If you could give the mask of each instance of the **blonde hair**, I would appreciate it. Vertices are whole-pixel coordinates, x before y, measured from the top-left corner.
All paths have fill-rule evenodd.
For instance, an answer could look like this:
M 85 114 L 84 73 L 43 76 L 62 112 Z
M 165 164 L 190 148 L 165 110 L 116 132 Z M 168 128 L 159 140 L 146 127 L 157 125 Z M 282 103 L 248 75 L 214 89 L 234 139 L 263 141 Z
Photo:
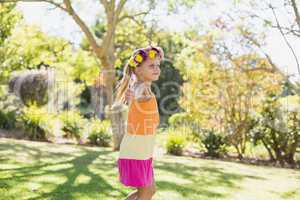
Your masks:
M 129 60 L 125 65 L 123 71 L 123 76 L 121 80 L 118 83 L 116 87 L 116 95 L 115 102 L 118 101 L 122 103 L 125 103 L 125 93 L 129 85 L 130 79 L 133 73 L 134 73 L 134 69 L 130 67 L 129 62 Z M 153 47 L 157 49 L 159 52 L 160 60 L 163 60 L 164 58 L 164 53 L 161 47 L 147 46 L 149 47 L 141 48 L 137 49 L 133 52 L 132 57 L 136 56 L 139 51 L 142 50 L 147 52 L 153 48 Z M 144 61 L 140 63 L 135 67 L 139 67 Z

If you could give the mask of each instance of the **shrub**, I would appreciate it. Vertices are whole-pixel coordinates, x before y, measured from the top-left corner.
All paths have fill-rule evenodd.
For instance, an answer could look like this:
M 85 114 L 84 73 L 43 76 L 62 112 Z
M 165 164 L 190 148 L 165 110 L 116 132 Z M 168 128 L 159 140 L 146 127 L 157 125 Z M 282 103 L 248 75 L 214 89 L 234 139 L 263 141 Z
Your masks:
M 183 132 L 187 135 L 187 139 L 197 143 L 198 141 L 199 143 L 200 132 L 201 128 L 195 119 L 189 114 L 185 112 L 180 112 L 182 113 L 176 113 L 169 117 L 168 121 L 169 125 L 173 128 L 176 128 L 177 131 Z
M 22 129 L 25 131 L 25 135 L 28 136 L 29 139 L 34 140 L 47 140 L 48 136 L 51 134 L 52 130 L 52 125 L 51 120 L 52 116 L 47 113 L 45 108 L 38 108 L 35 102 L 26 107 L 25 107 L 21 110 L 21 114 L 17 117 L 17 121 Z
M 81 139 L 82 135 L 83 127 L 86 121 L 77 111 L 65 111 L 59 114 L 59 119 L 61 120 L 62 124 L 62 131 L 64 132 L 63 137 L 68 138 L 74 138 L 78 141 Z
M 176 127 L 182 125 L 187 117 L 187 113 L 177 113 L 173 114 L 173 115 L 169 117 L 168 122 L 171 126 Z
M 14 95 L 10 95 L 7 90 L 7 87 L 5 86 L 1 86 L 0 84 L 0 128 L 5 129 L 12 129 L 16 127 L 16 118 L 19 114 L 20 112 L 20 108 L 23 106 L 18 104 L 17 98 L 14 97 Z
M 10 129 L 15 128 L 16 114 L 14 111 L 9 111 L 7 112 L 3 110 L 0 110 L 0 128 L 5 129 Z
M 48 75 L 46 71 L 40 70 L 27 70 L 29 71 L 24 71 L 24 72 L 17 75 L 13 75 L 10 80 L 9 83 L 9 87 L 10 91 L 15 93 L 16 94 L 17 94 L 24 104 L 28 106 L 34 102 L 38 105 L 40 106 L 45 105 L 48 101 L 48 92 Z
M 106 147 L 110 146 L 110 143 L 112 139 L 112 133 L 110 128 L 111 126 L 111 124 L 109 120 L 104 120 L 102 121 L 98 119 L 94 119 L 91 121 L 90 128 L 88 135 L 88 138 L 91 144 L 101 146 Z
M 219 157 L 221 153 L 226 151 L 226 145 L 224 136 L 221 135 L 216 133 L 212 130 L 208 130 L 203 133 L 201 141 L 204 145 L 206 149 L 206 155 L 214 157 Z
M 185 135 L 179 133 L 174 131 L 168 131 L 168 135 L 166 144 L 167 152 L 174 155 L 182 155 L 184 147 L 186 146 L 186 139 Z
M 256 145 L 259 141 L 263 144 L 269 155 L 271 161 L 278 161 L 282 166 L 286 163 L 291 164 L 295 164 L 295 156 L 297 149 L 300 145 L 300 113 L 299 108 L 300 103 L 296 103 L 293 105 L 292 101 L 287 105 L 281 104 L 278 96 L 270 96 L 263 103 L 262 109 L 260 113 L 256 116 L 256 126 L 251 130 L 252 142 Z M 300 102 L 300 98 L 298 101 Z

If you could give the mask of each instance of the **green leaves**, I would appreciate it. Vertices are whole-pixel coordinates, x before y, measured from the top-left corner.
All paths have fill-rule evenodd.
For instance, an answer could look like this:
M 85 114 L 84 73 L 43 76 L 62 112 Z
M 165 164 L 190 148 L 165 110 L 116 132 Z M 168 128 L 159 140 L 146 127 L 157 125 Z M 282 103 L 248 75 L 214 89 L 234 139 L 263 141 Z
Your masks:
M 181 7 L 191 8 L 198 2 L 200 1 L 195 0 L 168 0 L 168 11 L 171 12 L 176 12 L 180 6 Z
M 0 4 L 0 47 L 2 46 L 5 40 L 6 39 L 10 36 L 13 29 L 18 21 L 20 21 L 21 18 L 22 20 L 22 16 L 15 8 L 16 4 Z

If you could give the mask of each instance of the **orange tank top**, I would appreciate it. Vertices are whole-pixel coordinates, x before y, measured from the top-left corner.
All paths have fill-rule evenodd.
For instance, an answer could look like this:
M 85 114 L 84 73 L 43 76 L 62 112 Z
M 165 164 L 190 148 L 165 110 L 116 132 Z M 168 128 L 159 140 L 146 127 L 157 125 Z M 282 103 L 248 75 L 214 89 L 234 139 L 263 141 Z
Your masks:
M 129 106 L 127 124 L 127 133 L 130 134 L 139 135 L 143 135 L 154 134 L 158 125 L 160 121 L 157 102 L 156 98 L 153 94 L 152 96 L 149 100 L 145 101 L 139 101 L 135 99 L 133 99 Z

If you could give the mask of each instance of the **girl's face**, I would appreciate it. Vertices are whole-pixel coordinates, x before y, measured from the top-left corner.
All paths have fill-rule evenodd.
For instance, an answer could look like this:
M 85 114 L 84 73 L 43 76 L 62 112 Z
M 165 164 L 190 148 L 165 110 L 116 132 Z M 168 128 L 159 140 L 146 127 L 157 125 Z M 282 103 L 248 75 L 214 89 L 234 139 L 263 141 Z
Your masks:
M 137 76 L 140 80 L 147 81 L 155 81 L 159 79 L 160 73 L 160 59 L 157 57 L 153 58 L 155 59 L 148 58 L 138 67 L 135 70 L 135 72 Z

